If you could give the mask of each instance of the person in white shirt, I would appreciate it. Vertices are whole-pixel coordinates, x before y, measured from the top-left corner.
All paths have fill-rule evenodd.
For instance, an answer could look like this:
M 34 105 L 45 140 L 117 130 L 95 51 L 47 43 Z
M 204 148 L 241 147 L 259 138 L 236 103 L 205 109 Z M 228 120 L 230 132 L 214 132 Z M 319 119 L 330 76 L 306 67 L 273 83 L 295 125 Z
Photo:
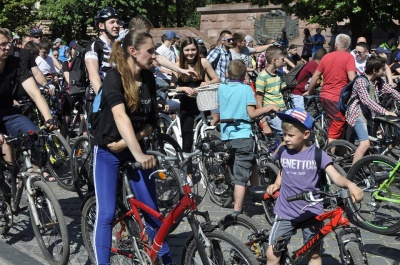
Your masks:
M 169 59 L 172 63 L 176 63 L 176 59 L 177 57 L 173 46 L 175 39 L 175 38 L 179 37 L 174 31 L 170 30 L 164 34 L 164 38 L 163 43 L 160 47 L 157 48 L 156 52 L 159 54 L 164 56 Z M 174 83 L 173 76 L 173 71 L 169 69 L 162 66 L 159 70 L 160 71 L 157 76 L 165 80 L 169 83 Z
M 40 56 L 36 57 L 35 61 L 39 69 L 43 74 L 46 78 L 48 82 L 48 84 L 50 84 L 57 81 L 56 72 L 56 70 L 54 64 L 53 59 L 49 56 L 48 55 L 52 46 L 52 45 L 48 40 L 44 39 L 39 42 L 39 55 Z

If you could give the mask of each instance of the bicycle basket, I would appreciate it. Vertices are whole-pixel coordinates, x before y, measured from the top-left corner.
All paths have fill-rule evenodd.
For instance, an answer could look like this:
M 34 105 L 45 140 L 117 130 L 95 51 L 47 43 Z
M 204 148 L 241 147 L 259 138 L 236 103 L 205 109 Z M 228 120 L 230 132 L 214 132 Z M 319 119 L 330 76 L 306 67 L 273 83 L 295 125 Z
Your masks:
M 212 84 L 207 86 L 201 87 L 200 87 L 196 89 L 198 93 L 196 98 L 197 104 L 199 110 L 202 111 L 210 110 L 218 108 L 218 100 L 217 95 L 218 91 L 219 83 L 217 84 Z

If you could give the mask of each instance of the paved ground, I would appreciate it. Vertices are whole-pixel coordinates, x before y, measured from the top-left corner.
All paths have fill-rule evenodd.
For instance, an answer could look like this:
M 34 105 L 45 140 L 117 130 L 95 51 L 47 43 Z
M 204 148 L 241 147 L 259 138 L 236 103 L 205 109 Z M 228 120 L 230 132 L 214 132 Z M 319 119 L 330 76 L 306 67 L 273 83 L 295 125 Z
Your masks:
M 8 235 L 0 238 L 0 264 L 13 264 L 17 265 L 24 264 L 47 264 L 43 257 L 37 244 L 30 223 L 27 211 L 15 218 L 13 227 Z M 68 226 L 71 251 L 69 265 L 91 264 L 81 239 L 80 214 L 80 206 L 81 202 L 75 193 L 63 190 L 55 183 L 49 183 L 59 200 L 63 210 Z M 175 262 L 179 262 L 182 248 L 190 230 L 187 223 L 183 222 L 168 239 Z M 362 230 L 362 236 L 364 240 L 365 244 L 376 244 L 393 247 L 400 251 L 400 241 L 396 240 L 395 236 L 392 237 L 377 235 Z M 323 257 L 323 264 L 335 265 L 340 264 L 338 253 L 338 249 L 334 235 L 329 235 L 324 242 L 325 253 Z M 233 210 L 229 209 L 225 209 L 217 207 L 209 200 L 207 194 L 205 198 L 199 206 L 200 210 L 207 210 L 213 220 L 218 220 Z M 264 227 L 269 228 L 263 215 L 263 211 L 261 206 L 253 205 L 250 198 L 246 198 L 248 206 L 244 209 L 250 217 Z M 393 264 L 391 260 L 369 254 L 369 264 L 389 265 Z M 300 232 L 292 240 L 291 244 L 293 247 L 300 246 Z

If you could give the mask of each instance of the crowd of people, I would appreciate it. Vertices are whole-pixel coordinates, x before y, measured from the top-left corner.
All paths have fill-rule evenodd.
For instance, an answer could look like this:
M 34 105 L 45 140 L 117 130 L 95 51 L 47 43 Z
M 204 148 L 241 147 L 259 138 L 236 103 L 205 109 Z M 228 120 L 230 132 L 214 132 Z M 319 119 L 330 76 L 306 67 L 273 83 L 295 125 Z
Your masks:
M 391 33 L 386 42 L 379 46 L 368 45 L 365 38 L 360 36 L 355 47 L 351 49 L 351 37 L 345 34 L 337 34 L 330 44 L 332 51 L 326 51 L 326 40 L 318 27 L 312 36 L 309 29 L 305 28 L 301 55 L 297 52 L 298 46 L 289 43 L 285 30 L 279 39 L 269 39 L 257 46 L 253 37 L 240 32 L 222 31 L 216 43 L 207 49 L 202 38 L 183 37 L 170 30 L 166 31 L 162 38 L 162 43 L 157 48 L 149 32 L 153 26 L 149 20 L 142 16 L 134 17 L 129 24 L 121 23 L 118 11 L 108 6 L 97 13 L 95 21 L 99 36 L 87 45 L 84 58 L 91 90 L 96 94 L 101 95 L 102 111 L 97 129 L 91 132 L 94 164 L 93 173 L 97 207 L 93 246 L 97 264 L 109 264 L 111 243 L 111 223 L 114 216 L 117 187 L 118 168 L 124 161 L 134 159 L 142 164 L 142 169 L 131 173 L 131 185 L 138 199 L 157 209 L 154 179 L 148 178 L 155 163 L 154 157 L 147 155 L 142 139 L 150 134 L 156 125 L 156 113 L 158 106 L 155 102 L 157 87 L 170 86 L 187 94 L 179 102 L 183 144 L 182 149 L 187 152 L 192 151 L 194 118 L 200 112 L 195 102 L 196 87 L 221 83 L 218 93 L 219 109 L 212 110 L 213 124 L 217 124 L 219 118 L 233 118 L 247 120 L 271 111 L 279 112 L 275 118 L 268 117 L 262 120 L 264 134 L 270 134 L 274 131 L 281 135 L 286 146 L 280 158 L 283 162 L 294 158 L 300 161 L 313 161 L 315 145 L 308 145 L 313 118 L 304 109 L 304 96 L 313 94 L 317 86 L 321 85 L 320 100 L 327 116 L 329 141 L 341 138 L 346 124 L 354 128 L 360 142 L 354 157 L 354 162 L 363 156 L 369 146 L 367 126 L 370 115 L 397 115 L 384 107 L 377 96 L 386 92 L 399 101 L 400 95 L 393 80 L 400 72 L 400 39 Z M 64 88 L 68 89 L 71 61 L 76 55 L 77 40 L 73 40 L 66 46 L 59 37 L 52 42 L 45 38 L 41 29 L 33 27 L 27 35 L 16 36 L 8 29 L 0 29 L 0 113 L 1 133 L 15 135 L 18 131 L 39 130 L 27 118 L 17 113 L 13 99 L 31 96 L 43 115 L 47 126 L 52 129 L 56 128 L 48 107 L 40 93 L 39 86 L 51 93 L 59 86 L 61 77 L 64 81 Z M 289 163 L 282 163 L 282 168 L 275 183 L 268 187 L 268 194 L 278 189 L 282 190 L 276 208 L 277 217 L 270 240 L 270 245 L 280 236 L 290 237 L 297 223 L 322 212 L 322 208 L 318 206 L 311 208 L 307 217 L 302 213 L 303 203 L 288 203 L 283 199 L 300 191 L 317 188 L 318 173 L 315 167 L 291 168 Z M 233 174 L 235 179 L 234 202 L 234 213 L 241 213 L 248 180 L 254 175 L 255 166 L 251 126 L 246 123 L 237 126 L 221 123 L 221 137 L 234 152 Z M 284 85 L 282 76 L 300 63 L 304 65 L 297 76 L 298 84 L 290 93 L 296 109 L 286 110 L 281 90 Z M 323 152 L 322 165 L 335 184 L 349 188 L 355 201 L 362 200 L 362 191 L 342 176 L 333 168 L 331 159 Z M 356 78 L 350 107 L 346 113 L 341 113 L 338 104 L 341 90 L 347 83 Z M 159 254 L 163 264 L 172 264 L 168 244 L 164 244 Z M 150 230 L 156 230 L 160 222 L 142 213 Z M 276 264 L 280 255 L 268 247 L 268 264 Z M 65 101 L 63 115 L 67 119 L 73 103 L 71 99 Z M 320 252 L 315 250 L 310 257 L 316 264 L 321 264 Z M 316 232 L 314 223 L 305 232 L 304 238 L 309 238 Z M 9 148 L 0 134 L 0 140 L 5 154 Z M 252 75 L 256 75 L 254 91 L 249 85 Z M 12 156 L 5 156 L 6 161 L 13 165 Z M 14 82 L 21 85 L 22 90 L 18 88 L 14 91 Z M 192 181 L 190 168 L 188 182 Z M 155 233 L 149 232 L 150 239 Z

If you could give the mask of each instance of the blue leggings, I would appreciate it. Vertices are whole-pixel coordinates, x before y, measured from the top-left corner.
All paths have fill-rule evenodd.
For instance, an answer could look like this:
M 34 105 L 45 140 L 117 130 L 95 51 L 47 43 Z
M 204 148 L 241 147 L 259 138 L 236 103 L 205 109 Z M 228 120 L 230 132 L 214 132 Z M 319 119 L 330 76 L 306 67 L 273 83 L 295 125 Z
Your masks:
M 101 265 L 106 264 L 110 264 L 110 253 L 112 237 L 112 221 L 114 217 L 116 206 L 116 197 L 120 164 L 124 161 L 129 160 L 133 160 L 133 157 L 128 149 L 118 154 L 110 152 L 95 145 L 94 150 L 94 178 L 96 198 L 97 212 L 94 233 L 94 251 L 96 259 L 96 264 Z M 135 172 L 133 170 L 129 173 L 130 179 L 130 183 L 137 199 L 143 202 L 154 209 L 158 210 L 156 196 L 155 182 L 154 178 L 149 179 L 152 170 L 139 170 Z M 161 222 L 155 218 L 143 212 L 147 227 L 147 232 L 151 240 L 155 237 L 155 229 L 160 227 Z M 172 259 L 169 250 L 168 244 L 165 242 L 159 252 L 159 257 L 161 257 L 164 264 L 172 264 Z

